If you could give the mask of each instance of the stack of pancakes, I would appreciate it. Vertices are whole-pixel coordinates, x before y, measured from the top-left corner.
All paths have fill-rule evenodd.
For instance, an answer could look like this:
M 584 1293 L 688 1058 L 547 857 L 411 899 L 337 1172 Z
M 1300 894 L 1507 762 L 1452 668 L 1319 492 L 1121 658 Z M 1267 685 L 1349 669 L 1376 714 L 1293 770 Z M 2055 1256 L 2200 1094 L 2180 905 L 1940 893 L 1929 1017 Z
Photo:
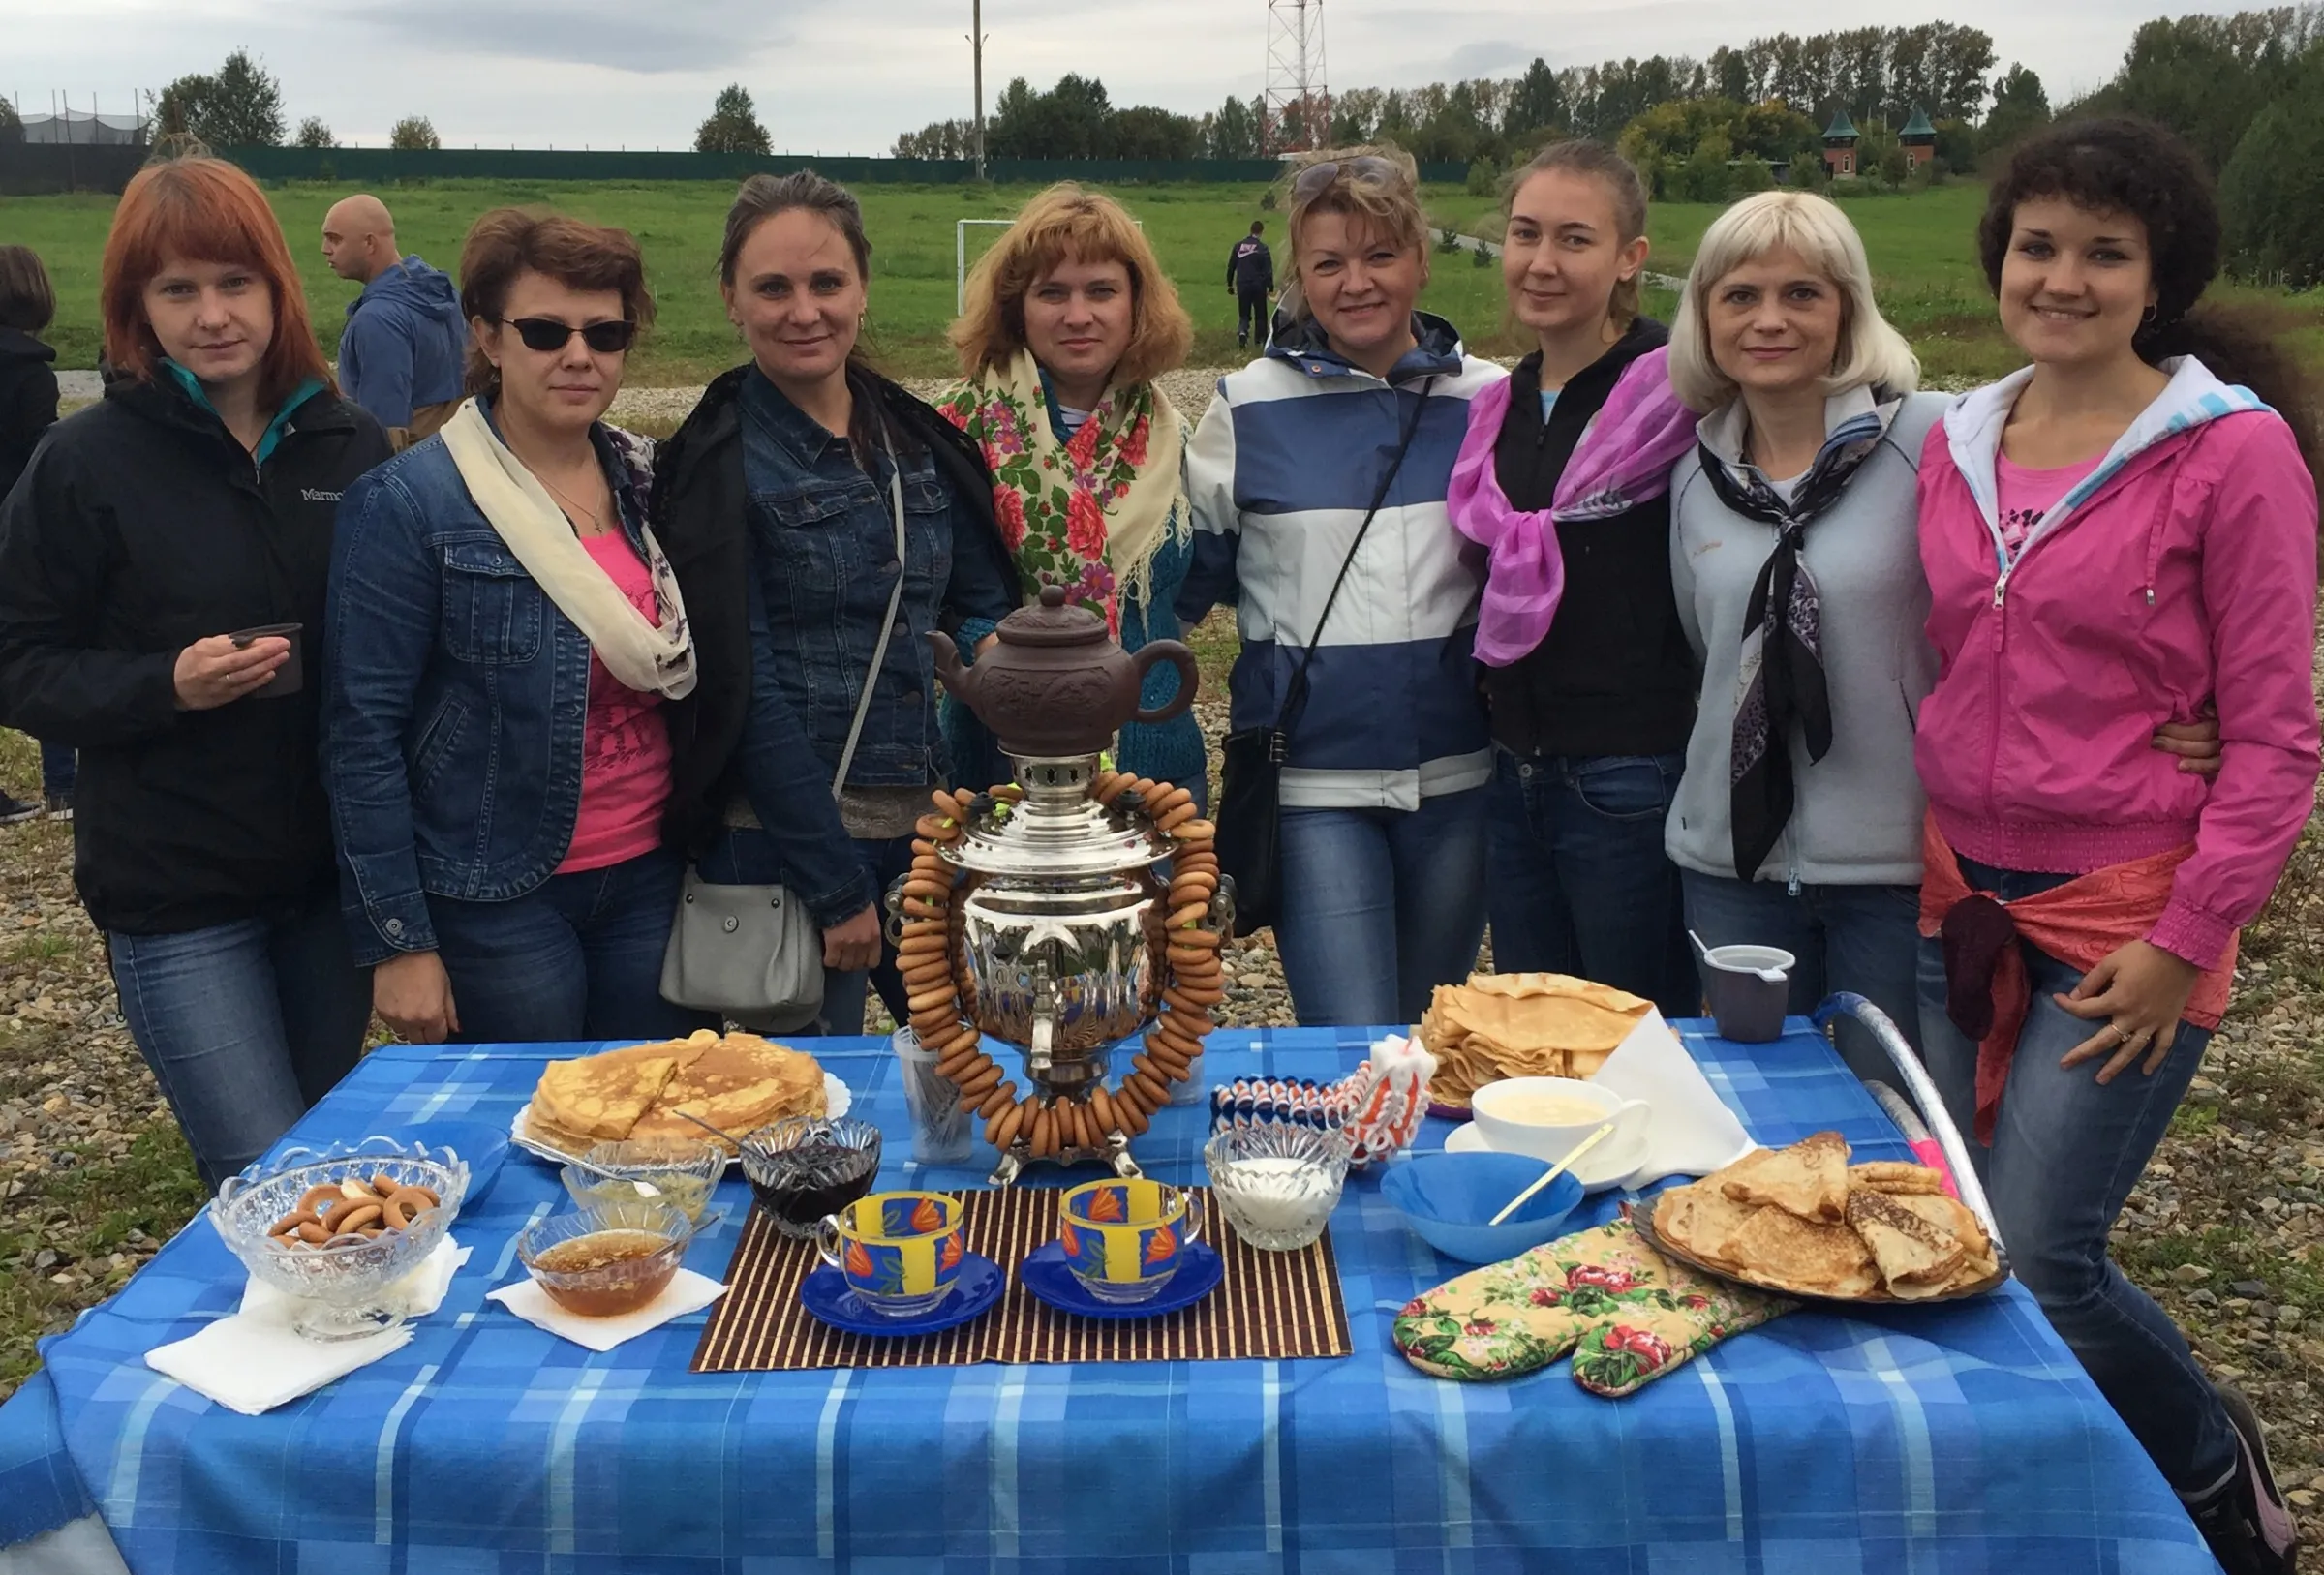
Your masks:
M 1848 1144 L 1827 1131 L 1782 1150 L 1759 1149 L 1699 1182 L 1667 1192 L 1657 1199 L 1652 1225 L 1657 1236 L 1708 1266 L 1758 1287 L 1817 1296 L 1857 1299 L 1926 1299 L 1982 1286 L 2000 1276 L 1999 1262 L 1990 1239 L 1972 1211 L 1945 1192 L 1939 1171 L 1908 1161 L 1850 1165 Z
M 1649 1001 L 1577 977 L 1537 972 L 1472 976 L 1464 985 L 1438 985 L 1416 1035 L 1439 1062 L 1430 1083 L 1431 1098 L 1442 1104 L 1465 1106 L 1478 1087 L 1504 1077 L 1534 1075 L 1584 1078 L 1592 1076 L 1652 1008 Z
M 528 1138 L 565 1153 L 583 1154 L 602 1140 L 683 1138 L 718 1141 L 677 1112 L 683 1111 L 737 1136 L 787 1115 L 824 1115 L 826 1103 L 822 1070 L 812 1056 L 749 1034 L 698 1031 L 688 1040 L 639 1045 L 547 1066 L 523 1119 Z

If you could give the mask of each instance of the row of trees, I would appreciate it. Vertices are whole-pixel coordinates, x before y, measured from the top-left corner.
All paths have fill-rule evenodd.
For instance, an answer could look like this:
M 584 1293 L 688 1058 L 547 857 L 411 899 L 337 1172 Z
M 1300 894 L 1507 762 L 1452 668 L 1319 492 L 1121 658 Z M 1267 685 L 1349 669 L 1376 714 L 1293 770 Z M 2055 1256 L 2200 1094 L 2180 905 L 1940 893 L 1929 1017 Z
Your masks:
M 2121 68 L 2107 85 L 2067 108 L 2069 113 L 2120 111 L 2147 116 L 2176 128 L 2217 171 L 2230 262 L 2239 274 L 2302 289 L 2324 284 L 2324 5 L 2312 4 L 2218 16 L 2195 15 L 2148 22 L 2139 29 Z
M 1210 144 L 1203 122 L 1147 105 L 1115 108 L 1102 80 L 1068 73 L 1047 91 L 1034 90 L 1024 76 L 1012 79 L 999 96 L 986 127 L 987 153 L 992 158 L 1183 160 L 1209 157 L 1251 157 L 1249 152 L 1217 152 Z M 959 159 L 974 157 L 973 123 L 957 119 L 937 122 L 897 137 L 892 153 L 898 158 Z
M 287 136 L 281 83 L 244 49 L 235 49 L 215 74 L 185 74 L 149 100 L 156 139 L 189 140 L 212 147 L 255 147 L 283 145 Z M 441 143 L 427 116 L 409 116 L 397 122 L 390 134 L 390 146 L 399 149 L 436 148 Z M 300 147 L 326 148 L 338 146 L 332 131 L 321 117 L 309 116 L 301 120 L 290 140 Z

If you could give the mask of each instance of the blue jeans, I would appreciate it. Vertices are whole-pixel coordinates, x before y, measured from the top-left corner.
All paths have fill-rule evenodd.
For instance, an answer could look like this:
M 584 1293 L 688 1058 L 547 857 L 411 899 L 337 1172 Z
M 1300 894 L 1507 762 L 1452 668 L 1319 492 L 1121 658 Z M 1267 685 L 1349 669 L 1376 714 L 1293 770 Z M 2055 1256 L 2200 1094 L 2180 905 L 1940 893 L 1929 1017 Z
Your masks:
M 74 792 L 76 781 L 76 753 L 72 747 L 42 741 L 40 744 L 43 794 L 49 797 L 69 796 Z
M 664 1002 L 657 986 L 685 867 L 676 854 L 659 849 L 605 868 L 553 876 L 522 896 L 504 901 L 472 901 L 428 894 L 426 901 L 451 988 L 461 1043 L 669 1039 L 718 1024 L 715 1018 Z
M 2098 1062 L 2063 1070 L 2060 1059 L 2099 1026 L 2066 1014 L 2050 997 L 2072 989 L 2083 972 L 2021 941 L 2032 1001 L 2010 1066 L 1990 1148 L 1974 1141 L 1974 1084 L 1977 1045 L 1953 1026 L 1945 1011 L 1946 984 L 1941 942 L 1920 943 L 1918 975 L 1924 1059 L 1969 1146 L 2017 1276 L 2036 1297 L 2048 1318 L 2169 1482 L 2183 1494 L 2194 1494 L 2222 1480 L 2236 1462 L 2236 1435 L 2217 1398 L 2172 1319 L 2112 1263 L 2107 1253 L 2110 1231 L 2199 1066 L 2210 1033 L 2183 1021 L 2164 1067 L 2149 1077 L 2134 1063 L 2105 1086 L 2095 1080 Z M 2064 883 L 2072 876 L 2003 872 L 1962 860 L 1961 866 L 1972 886 L 2012 901 Z
M 1889 885 L 1803 885 L 1794 896 L 1782 882 L 1742 880 L 1683 871 L 1686 920 L 1708 946 L 1754 944 L 1782 948 L 1797 959 L 1789 976 L 1789 1012 L 1809 1015 L 1830 992 L 1850 991 L 1863 995 L 1891 1018 L 1909 1043 L 1918 1048 L 1920 1005 L 1916 979 L 1918 887 Z M 1836 1025 L 1836 1047 L 1857 1077 L 1896 1083 L 1899 1075 L 1867 1031 L 1851 1016 L 1841 1016 Z
M 179 933 L 151 935 L 107 934 L 113 978 L 131 1033 L 182 1128 L 204 1185 L 211 1190 L 258 1159 L 358 1062 L 371 1014 L 369 971 L 354 964 L 333 892 L 263 916 Z
M 1463 982 L 1475 963 L 1484 925 L 1485 789 L 1424 798 L 1419 810 L 1287 809 L 1280 816 L 1282 895 L 1274 933 L 1297 1018 L 1302 1025 L 1417 1023 L 1437 984 Z
M 1665 854 L 1664 825 L 1684 766 L 1684 755 L 1519 758 L 1497 747 L 1490 796 L 1487 894 L 1495 970 L 1503 973 L 1547 971 L 1587 978 L 1655 1001 L 1667 1017 L 1698 1015 L 1701 996 L 1680 921 L 1679 874 Z
M 907 1004 L 893 947 L 885 935 L 887 887 L 908 871 L 912 857 L 909 836 L 892 839 L 855 839 L 850 846 L 873 884 L 873 900 L 880 904 L 883 932 L 879 961 L 870 970 L 824 970 L 824 1006 L 814 1026 L 798 1034 L 852 1036 L 862 1034 L 868 988 L 875 988 L 895 1022 L 907 1021 Z M 734 829 L 721 835 L 696 866 L 703 880 L 718 884 L 781 884 L 782 866 L 772 838 L 760 829 Z

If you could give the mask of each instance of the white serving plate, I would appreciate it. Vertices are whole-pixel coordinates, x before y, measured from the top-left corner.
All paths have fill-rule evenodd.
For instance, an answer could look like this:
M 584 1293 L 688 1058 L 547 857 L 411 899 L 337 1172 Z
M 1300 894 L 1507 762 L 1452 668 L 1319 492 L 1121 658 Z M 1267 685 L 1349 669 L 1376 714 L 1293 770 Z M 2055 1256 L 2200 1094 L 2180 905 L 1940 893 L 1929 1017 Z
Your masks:
M 512 1117 L 510 1135 L 512 1145 L 543 1160 L 560 1165 L 568 1163 L 577 1157 L 531 1137 L 526 1131 L 526 1120 L 532 1105 L 529 1100 Z M 851 1106 L 851 1093 L 847 1086 L 830 1071 L 824 1069 L 823 1075 L 827 1104 L 826 1119 L 836 1119 L 846 1114 Z M 728 1156 L 728 1167 L 737 1163 L 739 1156 Z

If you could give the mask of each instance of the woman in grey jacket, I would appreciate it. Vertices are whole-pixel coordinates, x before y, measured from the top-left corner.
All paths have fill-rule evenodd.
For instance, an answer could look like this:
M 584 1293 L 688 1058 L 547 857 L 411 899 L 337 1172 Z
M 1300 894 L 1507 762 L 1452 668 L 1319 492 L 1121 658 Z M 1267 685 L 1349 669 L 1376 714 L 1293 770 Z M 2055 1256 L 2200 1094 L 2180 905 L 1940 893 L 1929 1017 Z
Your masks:
M 1665 845 L 1682 871 L 1688 923 L 1710 944 L 1772 944 L 1792 953 L 1790 1010 L 1808 1012 L 1831 989 L 1865 994 L 1911 1037 L 1917 1028 L 1914 968 L 1923 798 L 1912 761 L 1914 711 L 1935 681 L 1935 657 L 1922 633 L 1929 603 L 1916 547 L 1915 481 L 1922 443 L 1946 400 L 1914 393 L 1919 366 L 1909 345 L 1877 312 L 1862 242 L 1837 206 L 1809 194 L 1766 193 L 1730 207 L 1704 235 L 1671 331 L 1673 390 L 1691 409 L 1710 410 L 1673 477 L 1672 568 L 1681 621 L 1704 667 L 1700 702 Z M 1878 1050 L 1844 1037 L 1840 1048 L 1863 1074 L 1879 1068 Z
M 1673 473 L 1672 573 L 1681 621 L 1704 670 L 1684 775 L 1666 826 L 1666 850 L 1681 869 L 1687 921 L 1708 945 L 1767 944 L 1792 953 L 1789 1010 L 1805 1014 L 1833 990 L 1870 998 L 1917 1045 L 1916 951 L 1924 796 L 1913 762 L 1915 713 L 1937 679 L 1937 657 L 1924 633 L 1931 601 L 1918 552 L 1916 478 L 1925 439 L 1950 401 L 1915 391 L 1919 364 L 1904 338 L 1878 314 L 1861 239 L 1836 205 L 1807 194 L 1781 192 L 1751 197 L 1724 213 L 1703 236 L 1671 332 L 1671 389 L 1688 408 L 1710 411 Z M 2184 757 L 2183 770 L 2217 772 L 2216 722 L 2158 733 L 2156 746 Z M 1842 1019 L 1839 1049 L 1861 1075 L 1884 1075 L 1885 1061 L 1852 1021 Z

